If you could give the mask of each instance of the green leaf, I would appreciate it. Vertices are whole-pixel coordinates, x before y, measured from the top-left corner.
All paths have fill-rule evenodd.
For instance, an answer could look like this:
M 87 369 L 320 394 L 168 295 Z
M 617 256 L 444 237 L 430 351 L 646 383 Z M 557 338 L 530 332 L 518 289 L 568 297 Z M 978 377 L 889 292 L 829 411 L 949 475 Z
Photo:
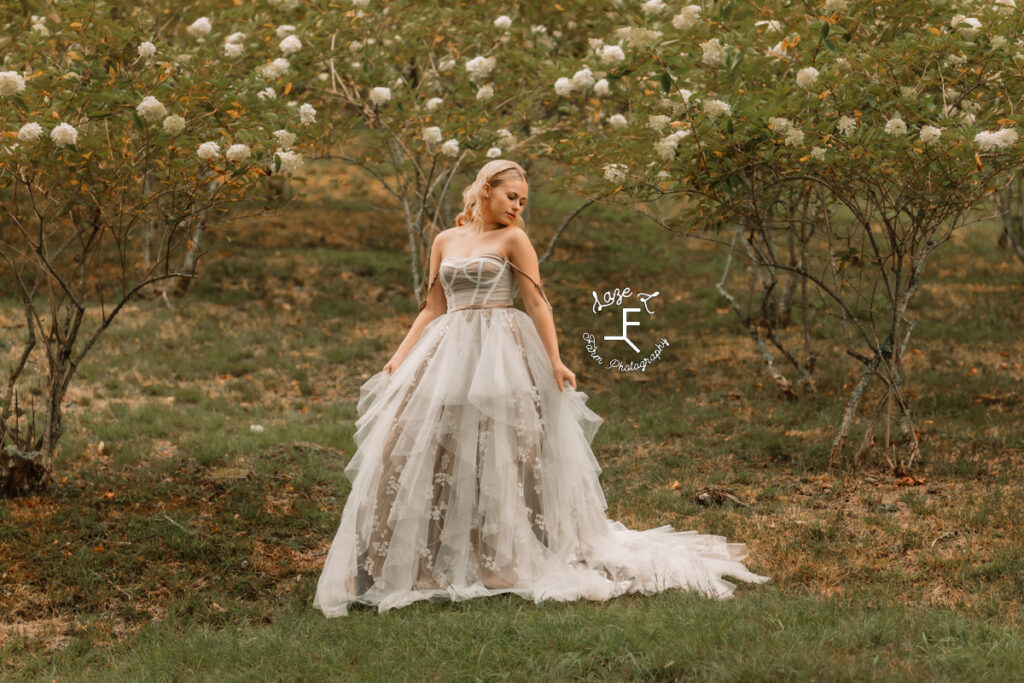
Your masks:
M 827 38 L 829 34 L 830 26 L 829 22 L 824 22 L 822 28 L 821 35 L 822 39 Z
M 837 51 L 837 47 L 831 40 L 826 38 L 823 42 L 824 46 L 829 50 L 834 52 Z
M 667 71 L 662 73 L 661 80 L 661 85 L 665 93 L 667 94 L 671 92 L 672 80 L 670 76 Z

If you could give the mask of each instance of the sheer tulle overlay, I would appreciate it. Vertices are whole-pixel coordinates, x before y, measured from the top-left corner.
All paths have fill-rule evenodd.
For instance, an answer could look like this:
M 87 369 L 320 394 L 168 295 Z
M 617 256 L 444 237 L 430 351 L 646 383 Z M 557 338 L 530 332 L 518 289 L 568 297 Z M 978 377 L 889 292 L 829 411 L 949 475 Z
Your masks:
M 745 546 L 717 536 L 675 531 L 670 525 L 637 532 L 605 517 L 606 502 L 598 478 L 600 468 L 589 445 L 603 420 L 586 406 L 586 393 L 557 387 L 547 353 L 529 315 L 511 306 L 517 286 L 510 262 L 494 254 L 443 261 L 439 272 L 449 311 L 430 322 L 395 373 L 379 372 L 362 385 L 355 436 L 357 450 L 345 472 L 353 484 L 317 587 L 314 606 L 328 616 L 344 616 L 352 602 L 374 605 L 382 612 L 425 599 L 463 599 L 511 592 L 532 600 L 605 600 L 628 592 L 652 593 L 672 588 L 693 589 L 714 597 L 728 597 L 735 587 L 724 576 L 755 583 L 769 580 L 744 568 Z

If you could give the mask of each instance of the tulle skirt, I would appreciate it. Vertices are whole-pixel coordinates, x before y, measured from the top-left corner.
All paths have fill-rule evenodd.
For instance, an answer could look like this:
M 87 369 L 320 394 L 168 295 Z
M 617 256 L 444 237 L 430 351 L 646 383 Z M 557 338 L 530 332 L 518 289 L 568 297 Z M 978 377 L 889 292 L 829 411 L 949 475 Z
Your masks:
M 382 612 L 425 599 L 461 600 L 510 592 L 534 601 L 603 600 L 629 592 L 652 593 L 672 588 L 696 590 L 713 597 L 728 597 L 736 587 L 723 576 L 754 582 L 768 580 L 744 568 L 745 546 L 717 536 L 675 531 L 670 525 L 637 532 L 605 517 L 606 503 L 590 443 L 603 420 L 586 406 L 586 393 L 557 387 L 548 355 L 529 315 L 512 307 L 461 309 L 433 319 L 395 373 L 376 373 L 361 388 L 355 436 L 357 451 L 344 472 L 353 484 L 317 587 L 314 606 L 328 616 L 342 616 L 353 602 L 374 605 Z

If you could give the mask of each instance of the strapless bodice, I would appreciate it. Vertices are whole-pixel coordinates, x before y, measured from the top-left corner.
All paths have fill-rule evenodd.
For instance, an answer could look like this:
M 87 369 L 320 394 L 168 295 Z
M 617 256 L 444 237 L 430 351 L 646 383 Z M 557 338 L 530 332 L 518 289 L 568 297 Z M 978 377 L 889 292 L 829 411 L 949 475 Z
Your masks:
M 497 254 L 484 254 L 470 257 L 449 257 L 442 260 L 439 269 L 439 278 L 442 283 L 449 311 L 467 307 L 489 307 L 512 306 L 514 298 L 517 293 L 517 283 L 508 261 Z

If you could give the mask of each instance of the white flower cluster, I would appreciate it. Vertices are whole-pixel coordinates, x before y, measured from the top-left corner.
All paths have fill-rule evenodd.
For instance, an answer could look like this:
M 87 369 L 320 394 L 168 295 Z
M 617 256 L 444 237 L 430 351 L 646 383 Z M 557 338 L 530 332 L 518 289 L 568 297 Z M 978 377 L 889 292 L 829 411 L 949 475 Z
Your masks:
M 516 147 L 518 143 L 515 137 L 508 129 L 502 128 L 497 131 L 498 138 L 498 142 L 504 149 L 511 149 Z
M 628 167 L 623 164 L 612 163 L 604 166 L 604 178 L 612 183 L 619 183 L 624 182 L 627 178 Z
M 827 150 L 819 146 L 813 146 L 810 152 L 810 156 L 813 160 L 818 161 L 824 161 L 825 155 Z
M 852 134 L 857 129 L 857 121 L 853 117 L 847 116 L 843 116 L 838 120 L 837 128 L 841 135 L 848 136 Z
M 424 127 L 421 132 L 421 137 L 428 145 L 432 146 L 441 142 L 444 137 L 440 128 L 436 126 L 432 126 L 430 127 Z
M 155 46 L 152 42 L 144 41 L 138 45 L 137 52 L 140 58 L 148 59 L 154 56 L 157 51 Z
M 0 74 L 0 96 L 8 96 L 16 94 L 24 90 L 26 86 L 24 78 L 18 73 L 14 71 L 2 71 Z
M 196 20 L 186 29 L 189 34 L 195 37 L 199 37 L 204 36 L 212 30 L 212 26 L 208 17 L 201 17 Z
M 887 134 L 894 135 L 901 135 L 907 133 L 907 128 L 905 123 L 897 112 L 892 118 L 887 120 L 884 130 Z
M 23 125 L 18 132 L 18 139 L 24 142 L 33 142 L 40 138 L 43 133 L 43 129 L 41 125 L 35 122 L 31 122 Z
M 303 163 L 303 159 L 300 153 L 279 148 L 275 150 L 275 154 L 280 160 L 280 173 L 294 174 Z
M 819 71 L 813 67 L 806 67 L 801 69 L 797 72 L 796 79 L 797 85 L 806 90 L 810 90 L 814 85 L 819 75 Z
M 713 38 L 701 43 L 700 46 L 703 52 L 701 61 L 705 64 L 711 66 L 720 66 L 725 63 L 726 47 L 717 38 Z
M 848 5 L 847 0 L 826 0 L 823 7 L 823 11 L 827 14 L 833 14 L 846 11 Z
M 225 157 L 232 162 L 239 163 L 249 158 L 251 151 L 247 145 L 243 144 L 234 144 L 229 147 L 225 153 Z
M 373 87 L 369 94 L 370 99 L 374 104 L 379 106 L 391 100 L 391 89 L 388 87 Z
M 31 15 L 31 30 L 45 36 L 50 35 L 50 32 L 45 25 L 46 16 Z
M 443 103 L 443 99 L 439 97 L 433 97 L 426 102 L 426 106 L 427 110 L 432 112 L 437 110 Z
M 929 145 L 938 140 L 941 135 L 941 129 L 928 125 L 923 125 L 920 131 L 919 136 L 920 142 L 925 145 Z
M 267 79 L 272 80 L 283 76 L 287 74 L 290 68 L 290 63 L 286 58 L 280 57 L 257 68 L 258 74 Z
M 986 131 L 979 133 L 975 136 L 974 140 L 979 146 L 980 151 L 985 152 L 991 151 L 997 149 L 1004 149 L 1009 147 L 1016 143 L 1018 139 L 1018 134 L 1013 128 L 1004 128 L 997 131 Z
M 220 155 L 220 147 L 218 143 L 212 141 L 208 141 L 200 144 L 197 149 L 197 156 L 201 159 L 208 160 L 216 157 Z
M 471 81 L 476 82 L 486 79 L 494 69 L 496 65 L 496 59 L 493 57 L 486 57 L 478 56 L 466 62 L 465 67 Z
M 627 119 L 621 114 L 617 113 L 608 118 L 609 124 L 615 129 L 619 129 L 625 127 L 628 123 Z
M 662 13 L 667 7 L 663 1 L 664 0 L 648 0 L 641 5 L 641 8 L 645 14 L 652 15 L 657 15 Z
M 680 140 L 690 135 L 691 131 L 687 129 L 681 129 L 663 138 L 654 144 L 654 152 L 664 161 L 670 161 L 676 156 L 678 144 Z
M 783 29 L 782 24 L 777 20 L 774 19 L 770 20 L 762 20 L 754 22 L 754 26 L 764 26 L 766 32 L 782 33 Z
M 598 53 L 602 63 L 613 65 L 621 63 L 625 60 L 625 53 L 620 45 L 603 45 Z
M 476 95 L 477 100 L 485 101 L 492 98 L 494 95 L 494 90 L 492 85 L 488 84 L 479 88 Z
M 140 117 L 150 123 L 154 123 L 163 119 L 167 114 L 165 106 L 152 96 L 147 96 L 136 106 L 136 111 Z
M 78 135 L 78 131 L 72 126 L 66 123 L 61 123 L 52 130 L 50 136 L 52 141 L 59 147 L 76 144 Z
M 501 149 L 497 147 L 492 147 L 487 150 L 486 155 L 487 158 L 495 159 L 500 157 L 502 153 Z
M 721 100 L 715 99 L 711 100 L 703 100 L 703 110 L 706 115 L 713 119 L 731 115 L 731 109 L 730 105 Z
M 286 56 L 299 51 L 302 47 L 302 42 L 296 35 L 288 35 L 280 42 L 279 47 L 280 51 Z
M 276 99 L 276 92 L 273 88 L 268 86 L 262 90 L 257 92 L 257 98 L 263 101 L 271 100 Z
M 441 153 L 445 154 L 446 156 L 453 157 L 457 156 L 459 152 L 459 144 L 458 140 L 453 138 L 445 141 L 440 148 Z
M 186 122 L 184 118 L 178 115 L 170 115 L 165 118 L 163 122 L 163 128 L 167 133 L 176 134 L 181 132 L 185 129 Z
M 494 26 L 500 30 L 508 30 L 511 26 L 512 22 L 511 18 L 506 15 L 502 15 L 494 20 Z
M 685 30 L 695 26 L 700 15 L 701 9 L 698 5 L 688 5 L 681 10 L 678 14 L 673 17 L 672 22 L 673 27 L 679 30 Z
M 955 14 L 951 21 L 951 26 L 966 37 L 974 36 L 982 26 L 980 20 L 960 14 Z
M 240 32 L 235 32 L 226 37 L 224 41 L 223 50 L 226 57 L 231 58 L 236 58 L 240 56 L 244 53 L 244 46 L 242 42 L 245 38 L 245 34 Z
M 284 129 L 280 129 L 274 132 L 274 135 L 280 150 L 290 150 L 296 139 L 296 135 Z
M 304 125 L 309 125 L 315 122 L 316 115 L 317 113 L 314 107 L 310 103 L 305 103 L 300 106 L 298 111 L 301 123 Z
M 647 123 L 647 127 L 658 132 L 660 130 L 669 124 L 671 120 L 669 116 L 663 115 L 649 115 Z

